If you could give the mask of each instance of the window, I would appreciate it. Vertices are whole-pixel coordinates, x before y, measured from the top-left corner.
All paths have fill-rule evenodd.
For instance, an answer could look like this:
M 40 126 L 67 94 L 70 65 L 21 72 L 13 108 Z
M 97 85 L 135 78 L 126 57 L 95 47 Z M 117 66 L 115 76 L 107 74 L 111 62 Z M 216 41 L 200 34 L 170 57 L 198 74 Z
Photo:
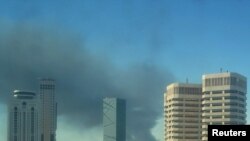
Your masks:
M 190 107 L 199 107 L 199 104 L 187 104 L 186 102 L 185 106 Z
M 172 133 L 180 134 L 184 133 L 181 131 L 173 131 Z
M 236 85 L 237 83 L 236 84 L 237 80 L 235 77 L 230 77 L 230 85 Z
M 211 79 L 205 79 L 205 86 L 211 86 Z
M 239 113 L 245 114 L 245 111 L 241 110 L 239 110 Z
M 239 108 L 240 107 L 244 108 L 246 106 L 243 104 L 239 104 Z
M 183 114 L 173 114 L 173 117 L 183 117 Z
M 225 103 L 225 106 L 237 106 L 239 104 L 235 102 L 231 102 L 229 103 Z
M 244 92 L 240 92 L 239 90 L 239 93 L 240 95 L 245 96 L 246 94 Z
M 222 112 L 222 109 L 213 109 L 212 112 L 214 113 L 218 112 Z
M 238 101 L 245 102 L 245 99 L 243 98 L 237 98 L 240 100 Z
M 237 118 L 237 115 L 226 115 L 223 117 L 228 118 Z
M 202 93 L 204 94 L 210 94 L 210 91 L 206 91 L 204 92 Z
M 222 122 L 214 122 L 210 125 L 222 125 Z
M 14 133 L 17 134 L 17 126 L 18 122 L 17 124 L 18 118 L 18 110 L 16 106 L 14 109 Z
M 222 91 L 212 91 L 212 94 L 222 94 L 224 92 Z
M 238 93 L 238 91 L 236 90 L 225 90 L 224 93 Z
M 222 97 L 213 97 L 212 100 L 222 100 Z
M 204 113 L 210 113 L 210 110 L 203 110 Z
M 197 134 L 197 131 L 187 131 L 184 133 L 189 134 Z
M 196 99 L 186 99 L 186 101 L 194 102 L 198 102 L 200 100 Z
M 212 106 L 222 106 L 222 103 L 213 103 Z
M 183 126 L 179 125 L 173 125 L 172 128 L 183 128 Z
M 197 120 L 187 120 L 184 122 L 191 123 L 199 123 L 199 121 Z
M 216 115 L 211 117 L 213 118 L 211 119 L 219 119 L 223 117 L 220 115 Z
M 245 118 L 241 116 L 239 116 L 238 119 L 245 120 Z
M 237 100 L 239 98 L 236 96 L 228 96 L 223 98 L 226 100 Z
M 176 101 L 183 101 L 183 98 L 174 98 L 171 100 Z
M 185 117 L 192 118 L 197 118 L 199 116 L 195 115 L 185 115 Z
M 224 80 L 224 85 L 229 85 L 230 84 L 229 81 L 229 77 L 225 77 Z
M 189 136 L 185 137 L 185 139 L 199 139 L 199 137 L 195 136 Z
M 210 104 L 203 104 L 204 107 L 210 107 Z
M 203 101 L 209 101 L 210 99 L 210 97 L 206 97 L 208 98 L 204 98 Z
M 172 112 L 183 112 L 183 109 L 173 109 Z
M 178 104 L 173 104 L 173 106 L 183 106 L 183 104 L 181 103 L 176 103 Z
M 184 121 L 180 120 L 174 120 L 171 122 L 178 123 L 182 123 Z
M 232 108 L 228 109 L 225 109 L 225 112 L 237 112 L 239 110 L 235 109 L 230 109 Z
M 185 126 L 185 128 L 198 128 L 199 126 L 192 125 L 189 125 Z
M 225 122 L 225 125 L 237 125 L 237 122 L 231 122 L 233 121 L 229 122 Z
M 185 112 L 199 112 L 199 110 L 187 109 L 186 108 Z

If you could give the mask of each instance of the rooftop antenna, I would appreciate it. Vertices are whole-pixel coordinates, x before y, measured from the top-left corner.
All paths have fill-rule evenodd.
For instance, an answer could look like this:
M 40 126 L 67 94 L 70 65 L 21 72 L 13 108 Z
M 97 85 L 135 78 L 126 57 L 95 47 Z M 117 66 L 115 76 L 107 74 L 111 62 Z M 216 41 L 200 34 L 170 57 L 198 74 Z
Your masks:
M 220 70 L 221 74 L 223 70 L 221 67 Z
M 186 84 L 190 83 L 189 82 L 188 78 L 186 78 Z

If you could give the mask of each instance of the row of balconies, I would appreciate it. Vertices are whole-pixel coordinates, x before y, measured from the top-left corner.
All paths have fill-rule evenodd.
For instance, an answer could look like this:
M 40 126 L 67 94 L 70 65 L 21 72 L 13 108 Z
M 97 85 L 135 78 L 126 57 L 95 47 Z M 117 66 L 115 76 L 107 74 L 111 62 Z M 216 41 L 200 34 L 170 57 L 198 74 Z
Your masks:
M 224 118 L 220 118 L 216 119 L 202 119 L 202 123 L 218 122 L 237 122 L 244 123 L 247 121 L 244 119 L 238 119 Z
M 205 107 L 202 107 L 202 111 L 207 110 L 220 109 L 229 109 L 233 107 L 234 108 L 245 110 L 246 108 L 245 107 L 235 106 L 209 106 Z
M 242 104 L 246 104 L 246 103 L 245 99 L 244 101 L 240 101 L 239 99 L 227 99 L 225 100 L 210 100 L 202 101 L 202 105 L 207 104 L 220 103 L 231 103 L 232 102 Z

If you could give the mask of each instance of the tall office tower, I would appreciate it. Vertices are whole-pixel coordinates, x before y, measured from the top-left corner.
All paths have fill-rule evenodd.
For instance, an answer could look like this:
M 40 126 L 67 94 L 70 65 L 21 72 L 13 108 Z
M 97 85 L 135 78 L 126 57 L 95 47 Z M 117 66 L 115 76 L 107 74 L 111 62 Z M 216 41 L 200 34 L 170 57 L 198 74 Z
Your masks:
M 8 141 L 40 141 L 39 122 L 39 108 L 40 110 L 39 103 L 39 98 L 37 98 L 36 94 L 31 92 L 16 90 L 15 90 L 12 97 L 8 107 L 9 114 L 8 121 Z
M 41 79 L 40 82 L 40 89 L 39 94 L 40 92 L 41 108 L 41 141 L 56 141 L 56 135 L 57 117 L 57 106 L 55 100 L 55 81 L 52 79 Z
M 223 125 L 246 124 L 246 103 L 247 81 L 245 77 L 237 73 L 224 72 L 226 73 L 210 74 L 203 75 L 202 80 L 203 86 L 202 93 L 203 91 L 202 100 L 203 98 L 202 105 L 202 132 L 202 140 L 205 141 L 207 140 L 207 125 Z
M 104 128 L 103 137 L 103 141 L 125 141 L 126 139 L 126 101 L 121 99 L 115 98 L 104 98 L 103 101 L 103 130 Z
M 201 140 L 201 109 L 202 89 L 201 84 L 176 83 L 174 83 L 167 86 L 167 90 L 164 94 L 164 106 L 165 128 L 165 141 L 196 141 Z

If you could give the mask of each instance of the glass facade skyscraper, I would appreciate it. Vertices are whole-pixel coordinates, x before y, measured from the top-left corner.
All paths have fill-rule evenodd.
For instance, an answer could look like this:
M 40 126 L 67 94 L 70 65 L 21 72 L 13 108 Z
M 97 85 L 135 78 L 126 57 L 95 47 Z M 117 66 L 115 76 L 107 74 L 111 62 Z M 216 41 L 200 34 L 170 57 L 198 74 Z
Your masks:
M 103 101 L 103 130 L 104 128 L 103 135 L 103 141 L 125 141 L 126 139 L 126 101 L 122 99 L 114 98 L 104 98 Z

